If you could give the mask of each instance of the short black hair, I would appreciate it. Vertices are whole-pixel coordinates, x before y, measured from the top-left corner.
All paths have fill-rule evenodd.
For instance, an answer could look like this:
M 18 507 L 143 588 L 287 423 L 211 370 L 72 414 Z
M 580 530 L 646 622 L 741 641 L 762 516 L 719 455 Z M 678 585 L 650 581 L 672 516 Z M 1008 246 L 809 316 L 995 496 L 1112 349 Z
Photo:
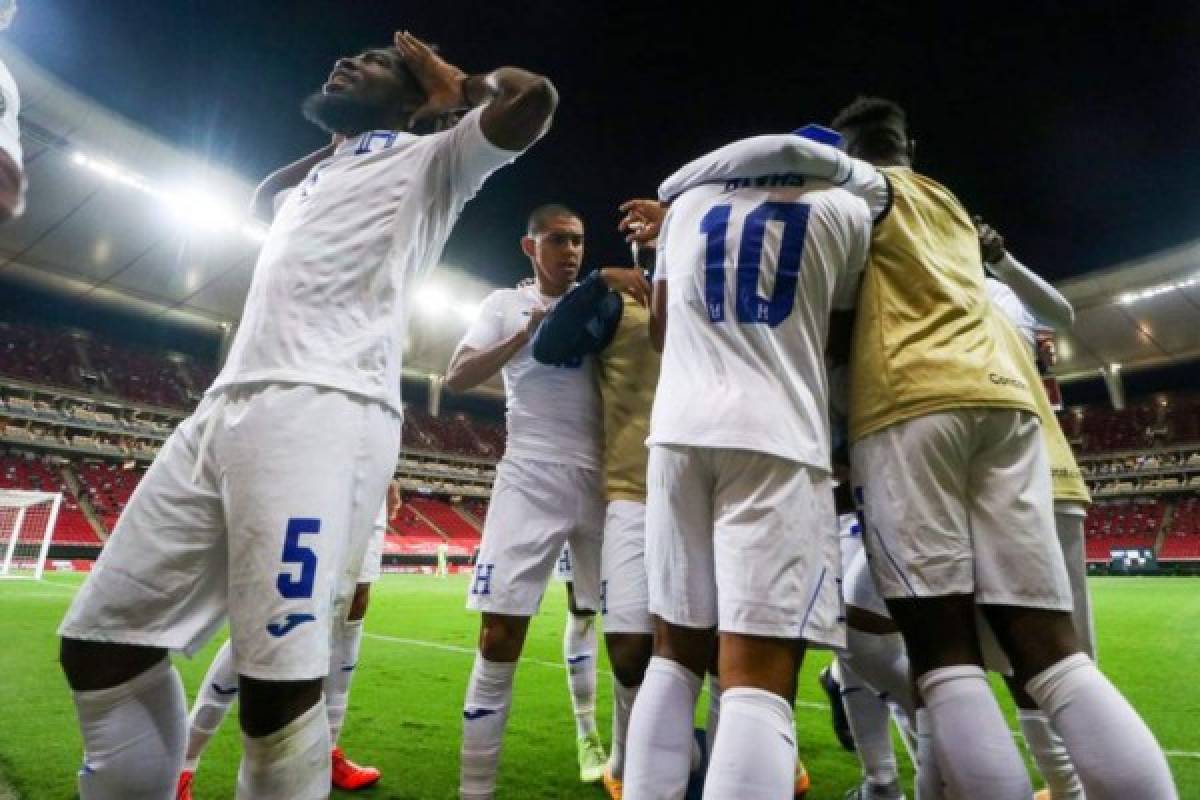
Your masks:
M 868 96 L 860 96 L 836 114 L 831 124 L 834 129 L 843 133 L 854 132 L 856 154 L 869 160 L 891 158 L 897 149 L 902 151 L 907 148 L 908 132 L 907 115 L 900 105 L 890 99 Z M 897 141 L 894 131 L 897 127 L 904 132 L 904 142 Z
M 905 111 L 894 101 L 883 98 L 859 95 L 854 101 L 837 113 L 832 122 L 832 127 L 840 131 L 850 128 L 859 129 L 868 128 L 887 122 L 897 122 L 907 129 L 907 119 Z
M 527 235 L 533 236 L 544 231 L 551 219 L 559 217 L 572 217 L 582 221 L 581 215 L 572 209 L 562 204 L 556 203 L 548 203 L 537 207 L 529 214 L 527 225 Z

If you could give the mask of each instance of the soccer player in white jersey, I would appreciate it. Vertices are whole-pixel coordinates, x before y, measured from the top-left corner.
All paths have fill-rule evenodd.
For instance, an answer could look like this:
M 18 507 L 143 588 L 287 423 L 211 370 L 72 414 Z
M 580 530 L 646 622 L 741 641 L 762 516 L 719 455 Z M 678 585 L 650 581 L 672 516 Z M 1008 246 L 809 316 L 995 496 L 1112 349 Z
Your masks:
M 354 596 L 346 616 L 334 629 L 329 670 L 324 682 L 327 714 L 332 746 L 331 780 L 333 788 L 350 791 L 366 788 L 379 781 L 381 774 L 377 768 L 357 765 L 346 757 L 338 742 L 345 718 L 351 680 L 358 664 L 363 624 L 369 602 L 370 587 L 380 576 L 388 518 L 388 508 L 385 501 L 376 517 L 369 546 L 365 552 Z M 192 800 L 192 785 L 199 762 L 210 740 L 226 716 L 238 692 L 238 682 L 231 649 L 231 640 L 226 640 L 214 658 L 202 682 L 189 718 L 188 742 L 175 800 Z
M 601 550 L 604 510 L 599 401 L 590 358 L 580 358 L 563 367 L 541 365 L 532 356 L 531 339 L 543 317 L 574 284 L 584 252 L 584 225 L 576 213 L 560 205 L 546 205 L 532 211 L 521 247 L 534 268 L 533 284 L 493 292 L 483 303 L 477 319 L 460 343 L 447 370 L 446 386 L 455 391 L 467 390 L 501 371 L 506 393 L 507 448 L 497 470 L 478 557 L 468 595 L 468 607 L 482 612 L 479 646 L 464 702 L 459 796 L 473 800 L 493 796 L 503 736 L 511 703 L 514 675 L 531 617 L 535 614 L 564 543 L 570 543 L 576 601 L 580 607 L 599 608 Z M 590 782 L 602 779 L 605 757 L 593 719 L 591 730 L 579 729 L 581 779 Z
M 21 214 L 24 208 L 26 185 L 18 119 L 20 108 L 20 98 L 18 88 L 7 66 L 0 62 L 0 224 Z M 0 30 L 5 30 L 10 26 L 17 10 L 16 0 L 0 0 Z
M 999 345 L 998 318 L 986 303 L 978 241 L 971 219 L 950 191 L 911 169 L 912 146 L 903 110 L 890 101 L 862 97 L 840 113 L 834 127 L 847 139 L 847 153 L 794 136 L 766 136 L 740 141 L 684 168 L 659 190 L 669 197 L 691 186 L 763 173 L 764 167 L 830 177 L 883 200 L 872 237 L 851 362 L 851 454 L 858 484 L 863 486 L 871 570 L 906 643 L 916 681 L 926 704 L 939 765 L 950 788 L 963 795 L 1023 800 L 1031 795 L 1030 780 L 984 674 L 976 618 L 978 603 L 1020 680 L 1062 737 L 1091 800 L 1136 796 L 1168 800 L 1177 796 L 1164 754 L 1144 722 L 1081 649 L 1070 614 L 1072 594 L 1056 537 L 1048 465 L 1031 392 L 1009 351 Z
M 63 667 L 72 690 L 86 751 L 79 781 L 82 800 L 170 797 L 183 764 L 187 724 L 182 683 L 169 661 L 168 651 L 197 652 L 228 616 L 244 737 L 236 797 L 260 800 L 323 798 L 330 792 L 329 726 L 321 687 L 329 668 L 332 624 L 346 613 L 372 525 L 395 465 L 402 429 L 400 386 L 402 344 L 413 287 L 438 258 L 460 212 L 492 172 L 510 162 L 546 130 L 558 99 L 548 79 L 508 66 L 486 75 L 467 76 L 406 32 L 395 34 L 393 46 L 339 59 L 322 90 L 305 104 L 309 119 L 344 138 L 282 203 L 263 243 L 236 338 L 225 366 L 192 416 L 176 429 L 139 485 L 99 560 L 61 625 Z M 475 107 L 448 129 L 427 136 L 410 133 L 413 123 L 454 114 Z
M 692 188 L 676 198 L 661 229 L 654 292 L 654 331 L 665 330 L 661 371 L 651 418 L 646 521 L 646 557 L 650 612 L 657 617 L 654 654 L 635 702 L 630 726 L 624 790 L 628 800 L 682 797 L 687 782 L 694 706 L 717 635 L 722 710 L 705 783 L 705 798 L 781 798 L 793 795 L 796 752 L 793 713 L 796 674 L 806 643 L 842 646 L 839 547 L 832 488 L 825 352 L 832 310 L 852 308 L 870 237 L 871 216 L 862 199 L 790 173 Z

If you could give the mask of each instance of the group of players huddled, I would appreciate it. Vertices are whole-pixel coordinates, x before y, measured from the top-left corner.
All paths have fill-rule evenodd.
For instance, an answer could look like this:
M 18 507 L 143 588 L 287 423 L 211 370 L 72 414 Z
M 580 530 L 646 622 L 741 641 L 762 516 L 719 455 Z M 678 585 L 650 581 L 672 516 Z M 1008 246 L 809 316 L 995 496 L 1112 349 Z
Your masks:
M 822 681 L 844 713 L 865 774 L 847 798 L 903 798 L 888 723 L 895 718 L 917 762 L 917 798 L 1030 800 L 1033 786 L 984 671 L 1002 671 L 1020 709 L 1021 729 L 1054 800 L 1170 800 L 1177 796 L 1163 753 L 1139 716 L 1097 668 L 1083 568 L 1082 524 L 1089 498 L 1040 383 L 1033 342 L 1037 327 L 1070 325 L 1070 304 L 1007 253 L 999 234 L 969 216 L 949 189 L 915 171 L 904 112 L 891 101 L 860 97 L 826 127 L 741 140 L 687 164 L 661 184 L 657 199 L 629 200 L 619 225 L 637 249 L 656 251 L 652 281 L 637 264 L 593 269 L 583 280 L 584 221 L 564 204 L 536 208 L 521 243 L 534 280 L 490 295 L 447 366 L 446 387 L 461 392 L 503 373 L 509 431 L 466 600 L 482 614 L 478 647 L 463 706 L 459 796 L 491 799 L 525 633 L 565 545 L 573 573 L 566 653 L 578 726 L 580 778 L 628 800 L 682 799 L 690 780 L 703 779 L 705 798 L 784 799 L 806 790 L 793 719 L 797 672 L 807 646 L 834 649 L 838 659 Z M 236 693 L 244 741 L 237 798 L 305 800 L 379 779 L 335 748 L 345 709 L 402 429 L 401 354 L 414 289 L 438 259 L 460 211 L 490 177 L 550 128 L 558 94 L 548 79 L 511 66 L 468 76 L 406 31 L 387 46 L 341 59 L 303 109 L 334 141 L 263 181 L 255 211 L 271 221 L 228 361 L 196 410 L 165 442 L 61 626 L 62 657 L 86 749 L 78 783 L 82 800 L 188 798 L 197 757 Z M 201 688 L 189 727 L 184 690 L 168 651 L 197 652 L 228 618 L 231 634 Z M 596 609 L 615 677 L 611 752 L 607 756 L 594 722 Z M 709 676 L 707 753 L 692 734 L 695 706 Z

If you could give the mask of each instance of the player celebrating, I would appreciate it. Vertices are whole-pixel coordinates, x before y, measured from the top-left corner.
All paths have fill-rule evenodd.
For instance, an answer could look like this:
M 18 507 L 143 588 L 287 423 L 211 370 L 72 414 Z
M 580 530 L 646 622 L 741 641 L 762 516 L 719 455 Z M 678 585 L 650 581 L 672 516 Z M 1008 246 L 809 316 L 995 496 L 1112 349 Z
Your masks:
M 853 158 L 795 136 L 760 137 L 739 143 L 688 168 L 663 190 L 671 194 L 695 183 L 759 173 L 765 164 L 836 178 L 883 197 L 859 306 L 850 379 L 852 463 L 863 490 L 872 573 L 904 638 L 918 687 L 927 707 L 938 764 L 952 792 L 962 796 L 1023 800 L 1031 795 L 1029 778 L 984 675 L 975 612 L 978 603 L 1023 685 L 1065 741 L 1089 798 L 1174 798 L 1176 793 L 1165 758 L 1143 720 L 1080 649 L 1071 619 L 1072 593 L 1054 528 L 1050 474 L 1032 392 L 1011 352 L 1000 344 L 1001 321 L 986 301 L 978 241 L 971 220 L 951 192 L 910 168 L 912 148 L 903 111 L 890 101 L 861 97 L 834 120 Z
M 591 359 L 577 359 L 562 367 L 545 366 L 532 359 L 530 342 L 544 315 L 573 285 L 583 256 L 585 227 L 577 213 L 554 203 L 534 209 L 521 248 L 533 264 L 534 284 L 494 291 L 483 303 L 477 319 L 460 343 L 447 370 L 446 387 L 463 392 L 502 371 L 507 399 L 507 445 L 497 471 L 479 554 L 469 592 L 468 607 L 482 612 L 479 647 L 464 701 L 460 793 L 463 798 L 490 798 L 494 790 L 502 739 L 511 702 L 513 679 L 531 616 L 535 613 L 564 542 L 570 544 L 576 602 L 581 608 L 599 608 L 601 543 L 604 516 L 598 402 Z M 580 780 L 593 783 L 602 777 L 605 755 L 593 722 L 591 730 L 579 730 Z
M 792 796 L 795 760 L 792 700 L 805 641 L 841 646 L 838 545 L 831 476 L 825 348 L 832 309 L 852 307 L 869 240 L 871 219 L 865 203 L 842 190 L 811 186 L 797 175 L 780 175 L 692 188 L 674 201 L 662 228 L 654 297 L 656 331 L 666 322 L 662 366 L 650 428 L 646 552 L 651 613 L 658 617 L 654 654 L 632 713 L 625 794 L 631 800 L 682 796 L 687 779 L 693 708 L 718 630 L 722 715 L 705 784 L 705 798 L 776 798 Z
M 172 649 L 194 654 L 229 615 L 244 737 L 237 797 L 261 800 L 328 797 L 331 746 L 322 684 L 329 667 L 331 626 L 346 613 L 373 519 L 394 468 L 401 435 L 401 354 L 411 288 L 437 260 L 458 214 L 491 173 L 512 160 L 546 130 L 558 98 L 548 79 L 511 67 L 468 77 L 408 33 L 396 33 L 393 46 L 338 59 L 324 87 L 305 104 L 307 116 L 326 130 L 346 137 L 283 202 L 263 244 L 237 336 L 226 365 L 194 413 L 169 438 L 141 483 L 61 627 L 63 667 L 73 693 L 86 750 L 79 791 L 83 800 L 170 797 L 181 769 L 186 741 L 186 705 L 181 681 L 166 655 Z M 446 131 L 414 136 L 411 125 L 434 118 L 447 125 L 472 105 L 477 107 Z
M 369 602 L 370 586 L 379 578 L 388 517 L 386 503 L 380 507 L 347 616 L 340 625 L 335 626 L 329 671 L 323 683 L 332 749 L 331 776 L 333 788 L 351 791 L 368 787 L 379 781 L 381 774 L 377 768 L 359 766 L 347 758 L 338 743 L 348 704 L 350 683 L 358 663 L 364 619 Z M 239 689 L 231 649 L 231 640 L 227 640 L 216 655 L 203 680 L 190 716 L 185 760 L 177 791 L 177 800 L 192 800 L 191 788 L 200 759 L 210 740 L 226 716 Z
M 606 512 L 603 545 L 603 612 L 606 646 L 615 677 L 613 716 L 612 750 L 603 781 L 611 797 L 621 797 L 626 736 L 631 709 L 651 654 L 653 628 L 648 614 L 644 557 L 647 448 L 645 444 L 660 361 L 650 342 L 648 301 L 649 285 L 639 268 L 606 267 L 595 271 L 576 287 L 551 311 L 536 333 L 533 354 L 538 361 L 556 366 L 594 355 L 603 413 Z

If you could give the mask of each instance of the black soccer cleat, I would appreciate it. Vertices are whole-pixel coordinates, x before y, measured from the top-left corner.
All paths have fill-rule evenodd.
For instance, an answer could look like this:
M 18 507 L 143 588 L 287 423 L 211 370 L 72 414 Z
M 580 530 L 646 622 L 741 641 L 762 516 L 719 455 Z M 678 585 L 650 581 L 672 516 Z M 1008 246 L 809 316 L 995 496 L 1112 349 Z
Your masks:
M 854 751 L 856 747 L 850 728 L 843 701 L 841 687 L 831 674 L 831 670 L 828 666 L 818 674 L 818 682 L 829 700 L 831 712 L 831 722 L 835 736 L 843 748 L 848 751 Z

